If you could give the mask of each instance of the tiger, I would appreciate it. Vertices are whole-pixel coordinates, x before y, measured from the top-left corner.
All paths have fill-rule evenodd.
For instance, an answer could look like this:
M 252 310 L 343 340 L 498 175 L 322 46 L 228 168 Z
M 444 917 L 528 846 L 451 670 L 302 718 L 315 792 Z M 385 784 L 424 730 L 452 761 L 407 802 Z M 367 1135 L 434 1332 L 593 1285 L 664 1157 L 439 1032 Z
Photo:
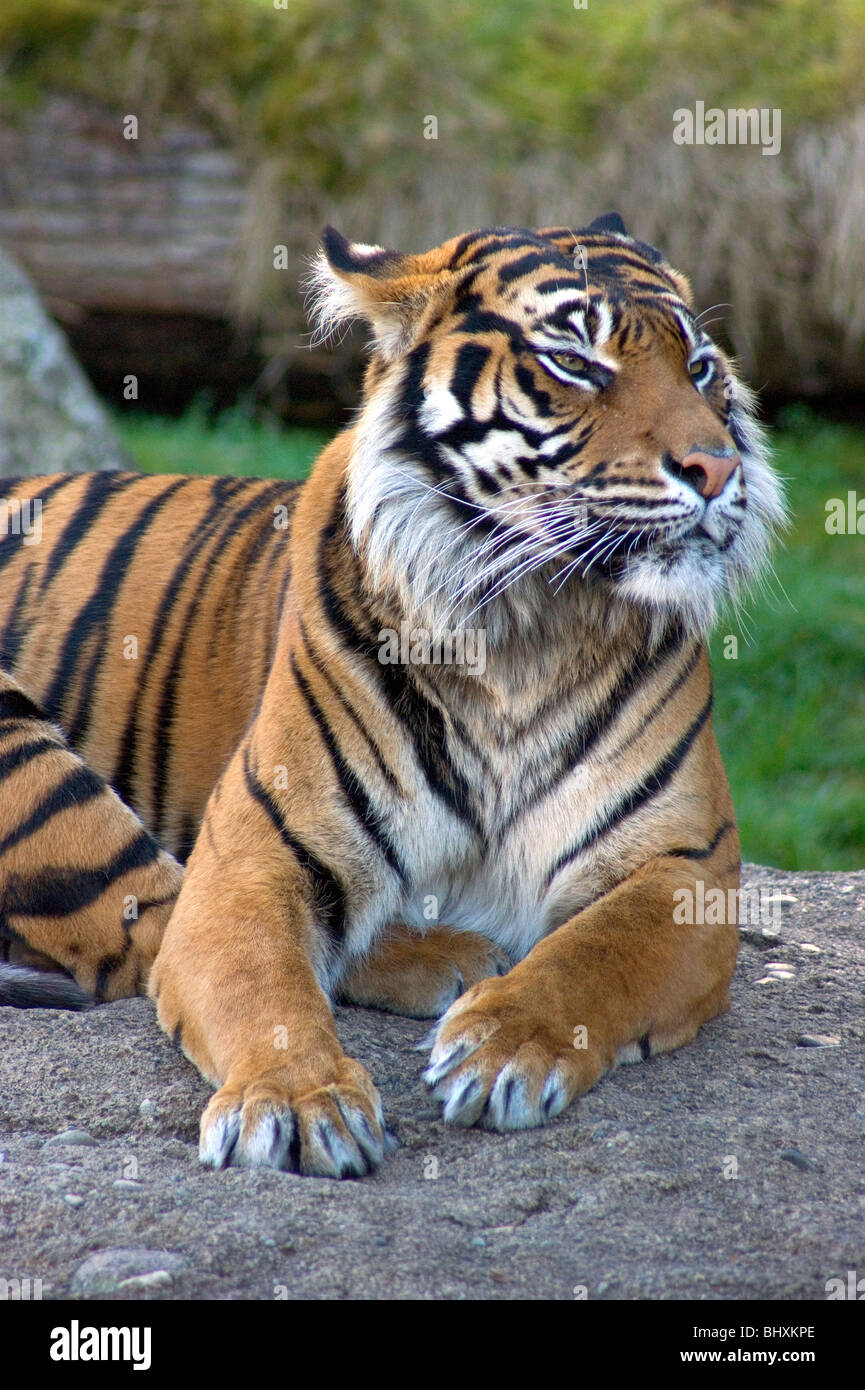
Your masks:
M 396 1143 L 369 1072 L 342 1050 L 333 1016 L 336 1002 L 433 1020 L 423 1077 L 448 1124 L 505 1132 L 545 1125 L 618 1065 L 678 1049 L 727 1008 L 739 941 L 736 920 L 682 922 L 676 902 L 739 887 L 741 844 L 714 729 L 707 637 L 717 617 L 761 576 L 787 509 L 752 392 L 696 315 L 689 280 L 611 212 L 582 227 L 480 228 L 421 253 L 402 253 L 325 230 L 308 281 L 311 323 L 323 342 L 361 320 L 371 337 L 356 418 L 325 447 L 305 481 L 106 472 L 6 479 L 0 558 L 0 926 L 5 944 L 0 1001 L 78 1007 L 149 993 L 161 1027 L 214 1089 L 200 1122 L 202 1163 L 344 1179 L 374 1171 Z

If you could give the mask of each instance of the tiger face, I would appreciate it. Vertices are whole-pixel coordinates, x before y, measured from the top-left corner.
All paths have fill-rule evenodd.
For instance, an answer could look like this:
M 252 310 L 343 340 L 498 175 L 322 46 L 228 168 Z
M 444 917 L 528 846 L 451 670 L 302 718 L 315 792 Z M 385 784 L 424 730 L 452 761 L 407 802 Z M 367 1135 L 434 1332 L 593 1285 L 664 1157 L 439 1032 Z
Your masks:
M 628 236 L 614 213 L 583 230 L 498 228 L 470 233 L 419 256 L 350 243 L 329 228 L 314 275 L 314 313 L 325 335 L 360 314 L 374 327 L 373 350 L 348 482 L 352 536 L 380 587 L 394 586 L 402 609 L 434 628 L 456 628 L 482 609 L 487 624 L 532 619 L 553 593 L 578 591 L 667 619 L 677 614 L 688 629 L 705 633 L 723 600 L 735 599 L 766 563 L 773 530 L 784 520 L 784 500 L 753 411 L 753 398 L 694 314 L 689 283 L 652 248 Z

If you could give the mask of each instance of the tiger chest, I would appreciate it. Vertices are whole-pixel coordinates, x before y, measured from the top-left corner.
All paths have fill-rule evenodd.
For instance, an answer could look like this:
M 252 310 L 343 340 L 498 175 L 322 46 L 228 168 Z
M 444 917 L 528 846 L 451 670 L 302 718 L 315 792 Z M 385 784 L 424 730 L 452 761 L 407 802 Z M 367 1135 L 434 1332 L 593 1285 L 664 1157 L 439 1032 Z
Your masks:
M 438 795 L 420 794 L 410 806 L 403 807 L 399 835 L 407 879 L 388 918 L 422 930 L 437 925 L 479 933 L 504 948 L 514 960 L 522 958 L 544 935 L 607 890 L 616 874 L 607 856 L 592 852 L 578 856 L 565 872 L 555 873 L 557 863 L 566 854 L 580 825 L 591 821 L 604 790 L 590 785 L 585 769 L 577 768 L 554 789 L 541 796 L 518 758 L 489 784 L 467 784 L 475 794 L 464 804 L 449 808 Z

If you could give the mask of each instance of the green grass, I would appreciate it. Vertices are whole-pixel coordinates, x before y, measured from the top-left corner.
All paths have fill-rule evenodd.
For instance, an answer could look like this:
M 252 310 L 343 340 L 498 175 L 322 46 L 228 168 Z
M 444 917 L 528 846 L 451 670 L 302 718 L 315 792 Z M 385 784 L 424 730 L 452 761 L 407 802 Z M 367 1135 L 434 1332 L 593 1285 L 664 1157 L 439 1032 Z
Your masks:
M 162 474 L 191 473 L 202 475 L 222 474 L 295 479 L 305 478 L 314 460 L 331 436 L 329 431 L 304 428 L 285 429 L 259 421 L 243 406 L 227 410 L 213 420 L 209 419 L 206 404 L 202 403 L 192 408 L 180 419 L 115 412 L 114 422 L 129 453 L 143 470 Z
M 855 869 L 865 865 L 865 535 L 829 535 L 826 530 L 826 502 L 854 490 L 865 499 L 865 432 L 823 421 L 800 406 L 787 412 L 773 438 L 777 468 L 787 478 L 794 522 L 775 558 L 776 580 L 749 601 L 742 626 L 729 617 L 722 622 L 712 644 L 715 679 L 715 726 L 734 795 L 746 858 L 788 869 Z M 258 423 L 240 408 L 209 422 L 202 406 L 178 420 L 126 415 L 117 420 L 126 446 L 146 471 L 214 473 L 302 478 L 329 436 L 323 430 L 283 430 Z M 727 635 L 739 638 L 736 658 L 724 656 Z
M 737 659 L 724 659 L 724 634 L 739 631 L 730 621 L 723 623 L 712 644 L 715 679 L 715 726 L 734 796 L 746 858 L 790 869 L 849 869 L 865 867 L 865 535 L 829 535 L 826 530 L 826 501 L 855 491 L 864 499 L 863 431 L 822 421 L 800 406 L 787 411 L 774 438 L 776 466 L 787 479 L 794 523 L 774 561 L 778 579 L 771 598 L 756 594 L 748 605 L 750 641 L 740 637 Z

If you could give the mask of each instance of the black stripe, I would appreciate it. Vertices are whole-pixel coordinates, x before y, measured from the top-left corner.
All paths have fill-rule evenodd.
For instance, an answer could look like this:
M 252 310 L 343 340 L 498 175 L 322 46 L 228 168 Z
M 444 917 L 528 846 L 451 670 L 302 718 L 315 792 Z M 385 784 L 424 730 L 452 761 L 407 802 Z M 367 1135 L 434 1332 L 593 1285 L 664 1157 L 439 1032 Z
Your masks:
M 294 512 L 300 499 L 300 492 L 304 484 L 300 481 L 283 483 L 288 493 L 278 499 L 278 504 L 285 507 L 287 514 L 287 525 L 285 529 L 275 527 L 274 506 L 269 506 L 266 525 L 263 517 L 261 526 L 253 534 L 253 538 L 242 564 L 244 580 L 249 582 L 251 592 L 266 591 L 267 577 L 260 578 L 254 573 L 256 565 L 264 576 L 269 576 L 274 569 L 283 568 L 275 610 L 275 617 L 281 614 L 286 591 L 291 579 L 291 532 Z M 224 634 L 222 624 L 215 624 L 208 650 L 208 659 L 220 663 Z M 274 637 L 278 640 L 278 621 L 276 621 Z M 240 590 L 235 591 L 240 598 Z
M 552 417 L 553 413 L 551 395 L 540 387 L 533 372 L 525 364 L 517 362 L 514 367 L 514 379 L 525 397 L 540 409 Z M 573 454 L 573 443 L 569 438 L 565 445 Z M 547 466 L 548 458 L 544 456 L 543 462 Z M 568 429 L 572 422 L 568 421 Z M 555 437 L 554 431 L 550 437 Z
M 33 701 L 20 690 L 12 689 L 0 691 L 0 722 L 8 720 L 46 720 L 46 716 L 43 710 Z
M 639 1044 L 642 1060 L 647 1060 L 651 1058 L 651 1049 L 648 1034 L 644 1034 L 639 1040 Z
M 689 659 L 680 670 L 668 688 L 643 718 L 638 729 L 616 748 L 616 755 L 620 754 L 638 740 L 656 717 L 669 703 L 672 698 L 681 688 L 693 672 L 699 662 L 704 650 L 701 644 L 697 644 L 694 651 Z
M 84 494 L 50 551 L 41 579 L 40 590 L 44 593 L 75 548 L 85 537 L 107 504 L 113 500 L 117 494 L 141 479 L 143 475 L 131 473 L 118 473 L 108 471 L 91 474 L 85 486 Z
M 24 535 L 20 533 L 0 536 L 0 570 L 6 567 L 17 555 L 23 545 Z M 45 487 L 21 500 L 28 500 L 32 502 L 38 500 L 42 503 L 52 495 L 82 476 L 70 473 L 52 479 Z M 6 481 L 22 482 L 20 479 Z M 27 484 L 32 480 L 27 479 Z
M 139 899 L 137 903 L 137 908 L 138 916 L 135 920 L 140 920 L 141 915 L 146 911 L 176 901 L 179 890 L 169 895 L 155 899 Z M 124 923 L 124 929 L 127 930 L 131 929 L 131 923 Z
M 302 620 L 299 619 L 299 629 L 305 652 L 311 663 L 328 685 L 332 695 L 338 702 L 359 733 L 364 738 L 382 776 L 395 790 L 402 791 L 396 775 L 387 763 L 376 742 L 352 706 L 337 686 L 324 661 L 313 644 Z
M 193 624 L 203 595 L 209 585 L 214 568 L 223 559 L 225 542 L 236 535 L 238 529 L 284 491 L 284 484 L 277 482 L 261 487 L 259 480 L 246 480 L 253 482 L 256 488 L 255 496 L 236 510 L 229 506 L 220 517 L 221 525 L 212 533 L 213 545 L 196 579 L 195 589 L 177 626 L 177 636 L 162 686 L 155 724 L 155 741 L 160 754 L 154 759 L 152 787 L 152 828 L 157 835 L 162 829 L 168 795 L 172 755 L 173 728 L 177 706 L 177 690 Z
M 454 324 L 455 329 L 472 335 L 487 333 L 504 335 L 515 352 L 525 351 L 526 345 L 524 335 L 519 324 L 506 316 L 488 308 L 480 295 L 471 295 L 466 297 L 465 303 L 460 305 Z
M 470 414 L 472 406 L 472 397 L 480 377 L 492 355 L 490 348 L 480 343 L 469 341 L 461 345 L 457 351 L 450 382 L 450 389 L 463 411 Z
M 398 855 L 389 838 L 380 818 L 376 812 L 356 770 L 351 767 L 344 756 L 324 713 L 292 654 L 291 659 L 291 669 L 310 714 L 318 729 L 329 755 L 343 794 L 351 809 L 390 866 L 405 883 L 405 870 Z
M 264 809 L 284 844 L 292 853 L 309 882 L 313 907 L 321 924 L 334 944 L 339 945 L 345 938 L 347 912 L 345 891 L 336 874 L 285 826 L 276 802 L 261 782 L 252 767 L 249 748 L 245 747 L 243 756 L 245 783 L 250 796 Z
M 501 290 L 513 281 L 551 264 L 560 263 L 563 258 L 561 253 L 554 249 L 550 251 L 529 251 L 511 261 L 507 262 L 498 269 L 498 283 Z
M 56 751 L 63 746 L 56 740 L 44 737 L 22 744 L 0 756 L 0 782 L 20 767 L 25 765 L 48 750 Z
M 91 637 L 95 636 L 97 649 L 84 673 L 76 696 L 75 705 L 64 725 L 69 742 L 79 747 L 85 739 L 94 704 L 93 691 L 101 664 L 106 655 L 108 626 L 117 602 L 118 594 L 138 545 L 162 509 L 178 489 L 189 484 L 189 478 L 172 480 L 158 495 L 149 500 L 132 523 L 115 541 L 103 565 L 90 596 L 67 629 L 60 655 L 51 683 L 44 697 L 47 708 L 58 719 L 72 685 L 79 661 Z
M 159 854 L 159 846 L 144 829 L 108 863 L 98 868 L 78 870 L 64 867 L 44 867 L 32 879 L 12 874 L 0 892 L 0 909 L 3 915 L 61 917 L 70 916 L 93 903 L 118 879 L 133 869 L 144 867 L 154 862 Z
M 108 986 L 111 977 L 115 972 L 125 961 L 132 945 L 131 938 L 128 934 L 119 952 L 100 958 L 96 968 L 96 978 L 94 990 L 94 998 L 100 1004 L 105 1001 Z M 128 925 L 124 923 L 124 929 Z
M 12 601 L 7 621 L 0 636 L 0 664 L 7 669 L 13 669 L 20 651 L 21 644 L 32 625 L 27 607 L 30 586 L 34 576 L 34 567 L 31 561 L 26 567 L 17 591 Z
M 208 540 L 223 517 L 226 505 L 242 484 L 240 479 L 218 478 L 211 483 L 211 500 L 209 506 L 197 523 L 196 529 L 180 560 L 173 570 L 158 607 L 150 622 L 150 636 L 142 667 L 143 672 L 153 671 L 157 654 L 171 626 L 172 614 L 183 583 L 200 550 Z M 145 680 L 138 684 L 120 741 L 117 761 L 109 781 L 124 801 L 131 805 L 135 804 L 132 784 L 135 776 L 138 750 L 140 706 L 145 694 Z
M 199 821 L 187 812 L 183 812 L 180 817 L 180 822 L 174 845 L 170 847 L 180 862 L 185 864 L 195 844 L 198 835 Z
M 729 820 L 723 822 L 708 845 L 702 848 L 686 847 L 678 847 L 663 851 L 666 855 L 700 860 L 704 860 L 711 857 L 728 831 L 734 828 L 734 822 Z
M 585 242 L 587 253 L 587 268 L 592 278 L 608 278 L 619 283 L 628 284 L 630 279 L 629 272 L 645 275 L 649 267 L 645 258 L 628 247 L 622 246 L 612 249 L 608 244 L 602 247 L 593 247 Z M 666 277 L 659 281 L 658 289 L 668 290 L 670 282 Z
M 104 782 L 86 766 L 76 768 L 53 789 L 27 819 L 0 841 L 0 855 L 40 829 L 55 815 L 75 805 L 79 805 L 101 795 L 106 789 Z
M 620 797 L 598 826 L 564 852 L 557 860 L 546 877 L 545 889 L 549 887 L 559 872 L 588 848 L 658 794 L 669 782 L 681 765 L 698 734 L 709 718 L 712 710 L 713 699 L 711 691 L 701 711 L 675 746 L 636 786 Z
M 341 539 L 343 519 L 338 509 L 333 519 L 322 531 L 318 557 L 318 589 L 321 602 L 333 632 L 348 650 L 362 659 L 380 697 L 386 702 L 406 737 L 411 740 L 420 769 L 430 789 L 450 810 L 479 836 L 483 834 L 482 820 L 472 804 L 472 796 L 468 781 L 452 766 L 447 753 L 447 727 L 441 711 L 414 683 L 410 669 L 398 663 L 381 664 L 378 659 L 378 646 L 371 636 L 358 628 L 344 606 L 332 583 L 328 561 L 330 547 Z
M 600 703 L 589 719 L 573 733 L 560 752 L 556 769 L 530 796 L 511 812 L 501 828 L 503 832 L 546 797 L 568 777 L 619 718 L 625 706 L 635 693 L 682 645 L 685 639 L 684 628 L 677 622 L 673 622 L 650 657 L 646 656 L 645 648 L 641 647 L 630 663 L 617 678 L 608 694 Z

